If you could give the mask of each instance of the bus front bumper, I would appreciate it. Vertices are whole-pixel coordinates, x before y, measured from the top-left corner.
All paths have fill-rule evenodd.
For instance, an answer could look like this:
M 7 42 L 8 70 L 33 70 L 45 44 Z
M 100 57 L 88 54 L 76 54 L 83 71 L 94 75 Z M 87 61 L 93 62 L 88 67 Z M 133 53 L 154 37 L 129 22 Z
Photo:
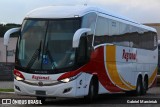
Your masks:
M 17 81 L 15 78 L 14 80 L 14 86 L 15 94 L 21 95 L 34 96 L 49 97 L 75 97 L 76 95 L 75 96 L 76 92 L 76 83 L 75 79 L 74 81 L 71 81 L 67 83 L 62 83 L 62 82 L 55 85 L 47 86 L 43 86 L 40 82 L 38 87 L 38 85 L 36 86 L 32 85 L 34 84 L 26 84 L 26 83 L 22 81 Z

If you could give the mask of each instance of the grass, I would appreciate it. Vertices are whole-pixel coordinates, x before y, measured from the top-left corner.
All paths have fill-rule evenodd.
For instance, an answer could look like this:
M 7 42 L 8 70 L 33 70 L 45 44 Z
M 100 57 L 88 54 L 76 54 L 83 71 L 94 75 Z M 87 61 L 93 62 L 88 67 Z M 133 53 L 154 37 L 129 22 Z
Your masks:
M 0 92 L 14 92 L 14 89 L 0 89 Z

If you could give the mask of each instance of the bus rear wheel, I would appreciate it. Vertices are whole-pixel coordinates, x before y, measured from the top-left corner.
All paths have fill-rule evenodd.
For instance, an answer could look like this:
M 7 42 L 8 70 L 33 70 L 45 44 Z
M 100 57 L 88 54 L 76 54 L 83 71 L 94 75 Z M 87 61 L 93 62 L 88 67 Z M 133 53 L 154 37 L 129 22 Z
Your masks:
M 147 92 L 148 88 L 148 77 L 145 77 L 143 85 L 143 89 L 142 93 L 144 96 Z
M 136 88 L 135 93 L 135 95 L 139 96 L 142 95 L 143 91 L 143 87 L 142 78 L 140 77 L 138 77 Z

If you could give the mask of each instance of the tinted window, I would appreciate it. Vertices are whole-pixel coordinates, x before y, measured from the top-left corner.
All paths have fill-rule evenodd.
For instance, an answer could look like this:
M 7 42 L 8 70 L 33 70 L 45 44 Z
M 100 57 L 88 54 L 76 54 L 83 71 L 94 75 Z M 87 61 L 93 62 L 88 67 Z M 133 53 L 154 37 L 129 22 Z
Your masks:
M 130 25 L 116 21 L 111 20 L 106 18 L 100 17 L 99 16 L 97 23 L 96 31 L 95 36 L 94 46 L 106 43 L 111 43 L 116 45 L 128 47 L 139 48 L 143 49 L 152 50 L 156 49 L 157 45 L 157 34 L 153 32 L 145 30 L 145 29 L 140 28 Z

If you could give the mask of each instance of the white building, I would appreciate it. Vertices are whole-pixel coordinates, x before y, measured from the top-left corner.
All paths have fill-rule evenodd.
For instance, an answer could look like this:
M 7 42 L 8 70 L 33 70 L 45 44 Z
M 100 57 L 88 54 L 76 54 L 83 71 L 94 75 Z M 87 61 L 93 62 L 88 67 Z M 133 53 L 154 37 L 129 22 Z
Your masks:
M 15 59 L 15 51 L 16 47 L 17 39 L 15 36 L 14 38 L 10 38 L 8 47 L 6 48 L 7 47 L 3 45 L 3 38 L 0 38 L 0 63 L 6 62 L 6 58 L 7 60 L 7 62 L 10 63 L 14 63 Z M 7 54 L 5 53 L 7 52 Z M 7 48 L 7 51 L 6 50 Z

